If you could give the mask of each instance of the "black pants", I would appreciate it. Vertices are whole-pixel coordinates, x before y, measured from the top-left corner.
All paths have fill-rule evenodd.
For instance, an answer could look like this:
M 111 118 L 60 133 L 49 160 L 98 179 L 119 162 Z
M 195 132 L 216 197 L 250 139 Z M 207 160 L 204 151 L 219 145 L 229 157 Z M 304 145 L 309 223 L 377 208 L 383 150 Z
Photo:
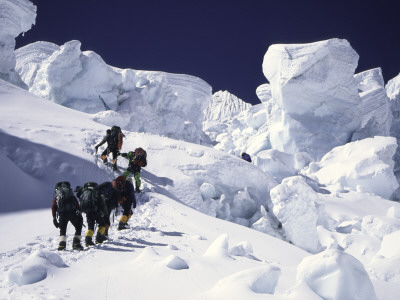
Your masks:
M 112 156 L 113 160 L 117 159 L 118 155 L 118 151 L 120 150 L 116 149 L 112 149 L 106 148 L 102 153 L 101 155 L 104 156 L 108 156 L 111 152 L 112 154 Z
M 74 212 L 60 212 L 59 215 L 59 222 L 60 236 L 64 236 L 66 235 L 67 225 L 70 221 L 75 228 L 75 235 L 81 235 L 83 223 L 83 218 L 81 214 L 79 212 L 77 215 L 76 211 L 72 211 Z
M 105 222 L 104 217 L 99 210 L 94 212 L 86 213 L 86 217 L 88 226 L 88 230 L 90 230 L 94 231 L 94 228 L 96 222 L 99 226 L 105 226 Z
M 132 203 L 132 199 L 129 199 L 128 197 L 128 199 L 124 201 L 121 205 L 123 209 L 123 215 L 128 216 L 130 216 L 132 213 L 132 208 L 131 210 Z

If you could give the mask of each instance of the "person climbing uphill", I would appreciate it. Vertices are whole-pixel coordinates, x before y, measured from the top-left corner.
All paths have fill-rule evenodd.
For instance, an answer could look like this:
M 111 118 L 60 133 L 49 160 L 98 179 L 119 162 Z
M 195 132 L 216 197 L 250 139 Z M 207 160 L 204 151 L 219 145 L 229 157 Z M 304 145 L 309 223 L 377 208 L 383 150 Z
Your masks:
M 89 182 L 85 183 L 83 187 L 77 186 L 75 191 L 80 200 L 81 209 L 86 215 L 88 228 L 85 239 L 85 243 L 86 247 L 95 245 L 92 239 L 94 233 L 95 223 L 99 224 L 98 225 L 97 233 L 95 242 L 96 244 L 103 243 L 106 239 L 105 233 L 106 229 L 105 219 L 104 218 L 108 213 L 103 196 L 100 192 L 98 184 L 95 182 Z
M 130 174 L 133 174 L 135 181 L 135 192 L 139 193 L 141 192 L 140 188 L 141 184 L 141 175 L 140 177 L 141 168 L 147 166 L 147 152 L 143 149 L 140 147 L 136 149 L 134 150 L 136 151 L 131 151 L 127 153 L 121 153 L 120 155 L 125 158 L 128 159 L 129 163 L 128 168 L 123 172 L 125 173 L 121 174 L 127 178 Z
M 75 228 L 75 234 L 73 239 L 72 250 L 82 250 L 83 248 L 80 242 L 83 223 L 82 215 L 80 210 L 80 206 L 78 201 L 74 195 L 69 182 L 67 181 L 62 182 L 58 182 L 55 187 L 55 195 L 53 199 L 52 205 L 52 209 L 53 223 L 55 227 L 60 229 L 60 238 L 59 243 L 58 250 L 65 250 L 66 246 L 66 237 L 67 225 L 70 221 Z
M 108 237 L 108 232 L 111 225 L 110 217 L 113 210 L 117 208 L 119 203 L 123 203 L 123 198 L 120 192 L 116 190 L 113 186 L 112 182 L 103 182 L 103 183 L 99 185 L 99 190 L 102 195 L 103 195 L 107 209 L 108 213 L 104 216 L 105 226 L 106 227 L 105 232 L 105 236 Z
M 99 147 L 106 143 L 107 143 L 107 145 L 106 149 L 102 152 L 101 157 L 103 161 L 103 163 L 107 165 L 108 163 L 108 156 L 111 152 L 112 154 L 112 159 L 113 157 L 112 163 L 113 169 L 116 170 L 117 168 L 117 158 L 120 150 L 121 150 L 123 142 L 123 137 L 125 136 L 122 132 L 121 128 L 118 126 L 112 126 L 112 128 L 107 130 L 106 134 L 100 143 L 95 146 L 96 152 L 97 153 Z
M 125 176 L 121 175 L 116 178 L 112 183 L 114 189 L 120 193 L 122 197 L 119 202 L 123 209 L 123 213 L 119 221 L 118 230 L 128 229 L 129 227 L 127 223 L 131 217 L 133 213 L 132 207 L 136 209 L 136 200 L 134 192 L 134 188 L 130 178 L 127 180 Z

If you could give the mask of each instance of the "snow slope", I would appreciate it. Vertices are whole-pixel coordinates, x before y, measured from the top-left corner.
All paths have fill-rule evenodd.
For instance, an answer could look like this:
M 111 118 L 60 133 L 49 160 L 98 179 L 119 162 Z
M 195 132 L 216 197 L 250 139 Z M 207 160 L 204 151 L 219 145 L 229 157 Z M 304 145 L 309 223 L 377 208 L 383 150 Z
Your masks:
M 0 86 L 1 120 L 1 154 L 2 160 L 1 177 L 8 180 L 0 188 L 6 193 L 1 196 L 2 209 L 0 233 L 3 241 L 0 247 L 0 295 L 1 299 L 95 298 L 176 299 L 257 299 L 267 297 L 274 299 L 321 299 L 338 281 L 344 284 L 334 287 L 335 293 L 355 298 L 361 289 L 373 299 L 396 299 L 399 294 L 400 267 L 397 254 L 388 250 L 397 240 L 395 234 L 400 228 L 400 205 L 370 193 L 359 191 L 324 189 L 306 180 L 302 189 L 306 198 L 315 199 L 316 210 L 303 212 L 309 221 L 315 218 L 313 227 L 288 210 L 282 215 L 272 206 L 276 194 L 268 192 L 289 184 L 284 180 L 280 185 L 270 176 L 255 166 L 239 159 L 211 148 L 148 134 L 124 131 L 127 136 L 123 152 L 142 145 L 149 153 L 149 165 L 142 171 L 144 193 L 138 196 L 139 204 L 130 222 L 131 229 L 121 232 L 116 231 L 117 216 L 110 231 L 110 240 L 103 245 L 82 252 L 66 251 L 61 253 L 55 250 L 58 242 L 58 232 L 52 225 L 50 207 L 54 183 L 59 180 L 69 180 L 75 185 L 91 180 L 100 182 L 114 178 L 120 171 L 113 173 L 102 165 L 94 154 L 93 146 L 101 137 L 107 127 L 92 121 L 92 115 L 72 110 L 36 97 L 29 93 L 2 81 Z M 283 232 L 274 226 L 272 209 L 278 218 L 285 215 L 299 228 L 311 232 L 306 237 L 317 239 L 319 254 L 312 255 L 282 240 L 286 238 L 298 241 L 282 218 Z M 225 219 L 256 228 L 270 235 L 220 219 Z M 72 228 L 68 229 L 68 250 L 71 244 Z M 332 260 L 337 268 L 330 276 Z M 332 280 L 317 281 L 320 276 L 326 276 Z M 284 198 L 291 194 L 287 186 L 285 194 L 280 193 Z M 126 166 L 126 161 L 120 159 L 120 166 Z M 300 191 L 300 180 L 294 188 Z

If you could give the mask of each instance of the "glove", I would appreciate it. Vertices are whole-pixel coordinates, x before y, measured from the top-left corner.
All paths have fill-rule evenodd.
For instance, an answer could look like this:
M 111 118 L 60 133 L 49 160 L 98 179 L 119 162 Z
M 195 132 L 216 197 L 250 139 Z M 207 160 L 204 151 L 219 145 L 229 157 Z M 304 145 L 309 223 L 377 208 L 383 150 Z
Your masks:
M 95 151 L 96 155 L 98 151 L 98 146 L 95 146 L 96 153 Z
M 59 228 L 59 223 L 56 218 L 53 218 L 53 223 L 56 228 Z

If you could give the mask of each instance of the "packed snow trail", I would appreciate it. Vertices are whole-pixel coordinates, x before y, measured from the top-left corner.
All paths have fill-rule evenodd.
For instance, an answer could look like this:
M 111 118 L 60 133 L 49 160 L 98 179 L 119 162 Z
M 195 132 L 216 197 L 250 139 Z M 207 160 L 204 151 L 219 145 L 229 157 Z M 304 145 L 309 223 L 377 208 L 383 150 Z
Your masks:
M 132 291 L 137 299 L 145 299 L 157 285 L 166 299 L 193 299 L 212 288 L 217 281 L 235 272 L 254 267 L 273 264 L 284 270 L 289 270 L 308 254 L 283 242 L 277 242 L 285 251 L 277 251 L 269 246 L 274 238 L 247 228 L 207 216 L 152 191 L 150 186 L 142 195 L 132 217 L 129 221 L 130 228 L 122 231 L 116 231 L 116 224 L 112 225 L 109 233 L 110 239 L 103 244 L 81 251 L 70 251 L 73 228 L 69 225 L 67 251 L 57 251 L 58 239 L 58 230 L 51 225 L 50 211 L 37 211 L 36 216 L 47 218 L 48 229 L 40 235 L 33 236 L 18 248 L 1 253 L 0 299 L 14 299 L 32 294 L 32 286 L 35 290 L 46 286 L 46 294 L 36 293 L 47 297 L 81 299 L 85 297 L 103 299 L 116 299 L 120 297 L 132 297 Z M 220 257 L 219 251 L 224 249 L 207 250 L 215 239 L 229 231 L 230 243 L 234 248 L 235 243 L 245 242 L 242 238 L 247 235 L 253 245 L 253 254 L 243 251 L 235 256 L 228 253 Z M 38 257 L 57 255 L 63 260 L 56 265 L 47 266 L 42 262 L 37 262 Z M 36 281 L 32 271 L 36 265 L 36 270 L 42 267 L 47 274 L 44 279 Z M 183 287 L 181 284 L 182 276 L 189 279 Z M 17 278 L 26 283 L 19 285 L 13 282 Z M 160 281 L 152 279 L 161 275 L 165 279 Z M 32 255 L 36 262 L 32 263 Z M 208 257 L 203 256 L 208 251 Z M 53 263 L 58 259 L 52 258 Z M 289 274 L 289 278 L 295 279 Z

